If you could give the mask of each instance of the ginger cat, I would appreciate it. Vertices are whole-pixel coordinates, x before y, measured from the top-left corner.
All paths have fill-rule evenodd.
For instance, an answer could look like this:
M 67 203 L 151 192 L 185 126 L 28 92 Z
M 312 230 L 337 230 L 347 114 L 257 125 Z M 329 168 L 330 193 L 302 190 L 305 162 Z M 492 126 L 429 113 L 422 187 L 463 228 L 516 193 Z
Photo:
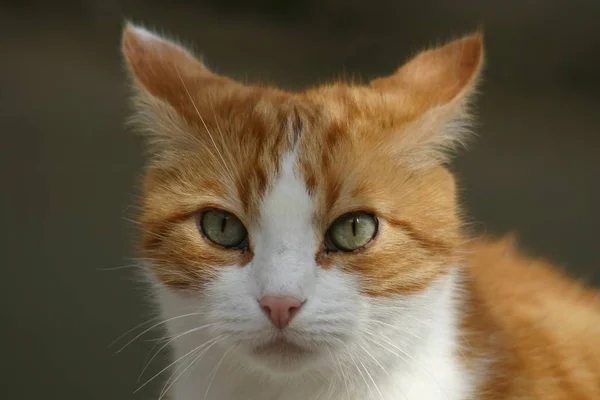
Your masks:
M 142 207 L 140 253 L 150 280 L 158 289 L 156 298 L 172 339 L 173 361 L 161 398 L 167 395 L 176 400 L 321 400 L 446 400 L 600 399 L 600 296 L 571 281 L 545 262 L 520 256 L 509 238 L 499 241 L 470 238 L 463 228 L 453 176 L 445 167 L 450 153 L 468 137 L 468 104 L 484 62 L 482 36 L 478 33 L 419 54 L 389 76 L 361 85 L 337 82 L 294 93 L 268 87 L 241 83 L 215 74 L 183 47 L 141 28 L 128 24 L 123 34 L 123 52 L 135 86 L 136 123 L 146 134 L 150 157 L 146 171 Z

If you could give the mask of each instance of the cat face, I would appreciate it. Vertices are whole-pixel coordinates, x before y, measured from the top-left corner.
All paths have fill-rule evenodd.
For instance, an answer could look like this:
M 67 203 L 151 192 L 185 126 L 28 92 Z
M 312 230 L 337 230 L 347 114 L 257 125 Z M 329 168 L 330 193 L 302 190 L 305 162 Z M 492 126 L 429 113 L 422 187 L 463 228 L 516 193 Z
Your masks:
M 360 87 L 337 83 L 293 94 L 271 88 L 245 85 L 214 74 L 183 48 L 139 28 L 127 26 L 122 46 L 137 89 L 137 122 L 147 133 L 150 158 L 145 179 L 140 252 L 163 295 L 163 311 L 171 317 L 197 312 L 197 320 L 172 323 L 176 333 L 196 328 L 196 340 L 233 350 L 250 364 L 278 373 L 294 373 L 342 357 L 349 357 L 352 349 L 369 347 L 384 334 L 399 335 L 389 327 L 401 326 L 417 338 L 425 319 L 435 317 L 435 303 L 442 297 L 450 266 L 456 261 L 460 232 L 452 175 L 442 167 L 447 151 L 462 140 L 465 102 L 482 64 L 481 36 L 472 36 L 417 56 L 391 76 Z M 407 349 L 413 339 L 406 334 Z

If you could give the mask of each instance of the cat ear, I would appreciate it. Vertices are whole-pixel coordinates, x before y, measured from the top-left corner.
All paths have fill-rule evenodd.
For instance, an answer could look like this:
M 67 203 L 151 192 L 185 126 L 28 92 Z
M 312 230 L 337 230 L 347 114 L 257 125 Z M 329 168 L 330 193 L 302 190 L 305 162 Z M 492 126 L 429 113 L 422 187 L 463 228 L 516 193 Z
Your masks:
M 416 166 L 426 166 L 447 161 L 449 151 L 462 144 L 468 132 L 469 117 L 466 109 L 470 97 L 473 93 L 483 64 L 483 38 L 481 33 L 476 33 L 432 50 L 422 52 L 403 65 L 391 76 L 374 80 L 370 84 L 374 89 L 389 94 L 398 101 L 414 120 L 402 133 L 395 146 Z
M 193 92 L 202 81 L 209 81 L 215 77 L 201 61 L 180 45 L 159 36 L 145 29 L 128 23 L 124 29 L 122 40 L 122 51 L 135 84 L 139 90 L 165 101 L 176 107 L 183 98 L 186 90 Z
M 130 121 L 137 130 L 144 134 L 148 150 L 152 157 L 163 160 L 176 159 L 182 150 L 193 148 L 192 144 L 200 140 L 193 135 L 191 126 L 198 126 L 205 121 L 199 115 L 206 115 L 206 103 L 212 104 L 212 99 L 222 91 L 224 85 L 232 86 L 233 81 L 213 73 L 187 49 L 145 29 L 128 23 L 124 29 L 122 39 L 122 51 L 136 90 L 134 98 L 134 114 Z

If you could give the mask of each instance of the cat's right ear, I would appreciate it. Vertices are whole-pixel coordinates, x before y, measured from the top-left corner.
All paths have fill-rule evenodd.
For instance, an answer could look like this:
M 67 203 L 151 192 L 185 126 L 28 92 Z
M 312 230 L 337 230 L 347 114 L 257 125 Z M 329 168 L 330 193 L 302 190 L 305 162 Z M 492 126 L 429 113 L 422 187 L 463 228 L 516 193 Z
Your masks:
M 181 105 L 189 103 L 186 93 L 197 93 L 200 85 L 206 85 L 213 81 L 222 79 L 208 70 L 204 64 L 189 51 L 183 47 L 143 28 L 127 23 L 124 29 L 122 39 L 122 51 L 136 88 L 144 94 L 148 94 L 166 102 L 177 109 Z
M 224 84 L 230 86 L 232 81 L 213 73 L 189 51 L 182 46 L 140 27 L 128 23 L 124 29 L 122 39 L 122 50 L 135 90 L 133 101 L 134 113 L 130 121 L 137 131 L 144 134 L 147 152 L 153 160 L 168 163 L 178 159 L 181 151 L 191 149 L 204 135 L 193 135 L 194 130 L 191 126 L 201 126 L 198 116 L 208 114 L 205 108 L 207 103 L 212 105 L 212 99 L 221 92 Z

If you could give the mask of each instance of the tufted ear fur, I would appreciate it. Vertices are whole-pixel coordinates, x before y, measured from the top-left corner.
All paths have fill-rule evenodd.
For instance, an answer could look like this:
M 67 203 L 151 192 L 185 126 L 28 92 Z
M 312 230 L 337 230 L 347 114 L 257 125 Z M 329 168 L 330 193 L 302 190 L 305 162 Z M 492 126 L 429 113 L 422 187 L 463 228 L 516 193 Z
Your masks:
M 176 159 L 180 152 L 193 148 L 193 144 L 201 140 L 192 133 L 194 127 L 206 128 L 204 119 L 209 115 L 205 108 L 207 103 L 212 104 L 214 98 L 225 91 L 234 89 L 238 86 L 231 80 L 213 73 L 197 58 L 189 51 L 180 45 L 145 29 L 128 23 L 124 29 L 122 39 L 122 50 L 136 93 L 134 99 L 135 112 L 133 120 L 137 128 L 145 133 L 150 153 L 156 159 Z
M 483 63 L 483 37 L 479 32 L 432 50 L 422 52 L 400 67 L 393 75 L 375 80 L 370 83 L 371 87 L 389 97 L 407 114 L 411 116 L 412 122 L 406 126 L 394 145 L 405 159 L 415 167 L 426 167 L 447 161 L 449 151 L 453 150 L 464 141 L 468 131 L 469 116 L 466 109 L 469 100 L 474 91 Z
M 180 102 L 189 102 L 183 87 L 194 93 L 199 87 L 224 79 L 215 75 L 207 69 L 205 65 L 187 50 L 181 46 L 157 35 L 143 28 L 128 23 L 123 31 L 122 46 L 122 51 L 135 84 L 138 89 L 169 103 L 176 109 Z

